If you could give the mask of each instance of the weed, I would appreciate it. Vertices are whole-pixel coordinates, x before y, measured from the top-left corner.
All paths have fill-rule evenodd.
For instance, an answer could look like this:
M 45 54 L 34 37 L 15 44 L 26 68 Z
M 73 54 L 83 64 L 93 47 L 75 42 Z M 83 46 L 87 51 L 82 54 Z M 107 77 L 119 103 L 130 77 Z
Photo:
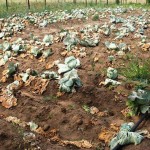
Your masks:
M 134 57 L 131 53 L 127 53 L 126 56 L 126 60 L 130 60 L 134 58 Z
M 148 82 L 149 84 L 150 80 L 150 61 L 148 60 L 142 60 L 144 61 L 137 60 L 133 60 L 130 64 L 129 62 L 129 66 L 126 68 L 124 68 L 122 72 L 123 76 L 124 76 L 132 80 L 136 80 L 144 82 Z
M 90 111 L 90 107 L 86 105 L 83 105 L 82 107 L 85 111 L 89 113 Z
M 74 110 L 76 106 L 74 104 L 70 104 L 69 106 L 68 104 L 68 110 Z
M 48 101 L 52 101 L 53 102 L 57 101 L 57 97 L 53 95 L 47 95 L 49 96 L 45 96 L 44 95 L 43 100 L 47 102 Z
M 93 21 L 98 21 L 99 19 L 99 15 L 97 14 L 95 14 L 92 18 Z
M 49 113 L 47 117 L 48 119 L 52 119 L 53 118 L 53 114 Z

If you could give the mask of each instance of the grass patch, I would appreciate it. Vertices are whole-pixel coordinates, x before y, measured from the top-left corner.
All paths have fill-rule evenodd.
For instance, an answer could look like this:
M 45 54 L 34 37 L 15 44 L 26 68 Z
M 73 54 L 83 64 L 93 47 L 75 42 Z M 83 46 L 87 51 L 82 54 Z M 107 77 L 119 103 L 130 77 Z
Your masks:
M 95 14 L 92 18 L 93 21 L 98 21 L 99 19 L 99 15 L 97 14 Z
M 44 1 L 42 2 L 31 2 L 31 7 L 29 11 L 26 4 L 27 3 L 18 3 L 16 2 L 9 4 L 8 11 L 6 9 L 5 3 L 0 3 L 0 18 L 7 17 L 8 17 L 13 14 L 25 14 L 29 12 L 43 12 L 45 9 Z M 106 3 L 99 2 L 96 6 L 96 4 L 92 2 L 89 2 L 87 6 L 86 6 L 84 2 L 80 2 L 75 5 L 71 2 L 62 2 L 58 3 L 47 3 L 46 10 L 51 11 L 64 10 L 71 11 L 72 9 L 79 8 L 87 8 L 85 7 L 92 8 L 90 7 L 98 9 L 103 8 L 107 8 L 112 7 L 110 8 L 115 8 L 119 5 L 113 4 L 111 4 L 107 5 Z M 150 5 L 143 4 L 145 5 L 139 4 L 125 4 L 124 5 L 120 5 L 118 6 L 122 6 L 127 8 L 132 6 L 134 8 L 145 8 L 149 9 L 150 7 Z
M 54 102 L 58 100 L 56 96 L 52 95 L 47 95 L 49 96 L 44 96 L 43 99 L 45 102 L 51 101 Z
M 135 61 L 135 59 L 130 63 L 129 63 L 128 67 L 123 69 L 121 73 L 127 78 L 132 80 L 136 80 L 144 82 L 147 81 L 145 82 L 150 83 L 150 61 L 148 60 L 140 60 L 136 59 Z

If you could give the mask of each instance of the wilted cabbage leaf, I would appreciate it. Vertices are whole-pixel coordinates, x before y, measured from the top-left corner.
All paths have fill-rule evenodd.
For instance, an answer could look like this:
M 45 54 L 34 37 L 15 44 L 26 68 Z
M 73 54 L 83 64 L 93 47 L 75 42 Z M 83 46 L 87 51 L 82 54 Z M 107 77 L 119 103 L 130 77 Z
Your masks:
M 78 78 L 77 70 L 73 69 L 72 70 L 64 74 L 64 77 L 61 79 L 59 81 L 60 86 L 59 87 L 60 91 L 65 92 L 72 92 L 72 89 L 73 91 L 75 87 L 81 87 L 82 85 L 82 84 L 79 77 Z
M 107 77 L 111 79 L 116 79 L 118 77 L 118 73 L 117 70 L 111 67 L 110 66 L 107 70 Z
M 42 78 L 45 79 L 59 79 L 59 77 L 56 72 L 52 71 L 44 71 L 41 75 Z
M 35 56 L 35 57 L 39 57 L 38 56 L 42 55 L 42 54 L 41 50 L 37 47 L 32 47 L 31 50 L 31 54 Z
M 65 64 L 58 64 L 58 68 L 59 68 L 58 72 L 59 74 L 69 71 L 74 68 L 76 68 L 80 66 L 80 62 L 78 58 L 77 60 L 74 56 L 69 56 L 71 57 L 67 57 L 65 60 Z
M 6 51 L 4 54 L 3 56 L 2 54 L 2 58 L 0 60 L 0 66 L 2 66 L 8 61 L 11 56 L 11 52 L 10 51 Z
M 111 62 L 115 60 L 115 57 L 111 55 L 109 56 L 108 57 L 108 61 Z
M 5 41 L 2 45 L 3 52 L 4 51 L 6 51 L 11 49 L 11 44 L 9 42 Z
M 30 130 L 32 131 L 36 131 L 36 130 L 38 127 L 38 125 L 31 121 L 32 122 L 28 122 L 29 127 L 30 125 Z
M 131 115 L 135 115 L 139 113 L 143 113 L 150 112 L 150 91 L 146 90 L 144 90 L 138 89 L 137 91 L 133 91 L 131 94 L 131 96 L 130 94 L 128 98 L 129 100 L 128 99 L 127 104 L 131 110 Z
M 23 46 L 20 44 L 13 44 L 12 46 L 12 50 L 16 53 L 23 52 L 24 50 Z
M 8 75 L 9 77 L 15 74 L 17 70 L 18 66 L 18 64 L 14 64 L 12 61 L 10 64 L 9 62 L 8 69 Z
M 0 39 L 4 37 L 5 35 L 4 31 L 3 33 L 2 31 L 0 34 Z
M 105 79 L 104 85 L 120 85 L 122 83 L 111 79 L 106 78 L 108 79 Z
M 134 143 L 136 145 L 141 143 L 141 142 L 144 138 L 143 136 L 136 132 L 130 132 L 130 131 L 134 124 L 133 122 L 129 122 L 131 123 L 126 123 L 122 124 L 122 125 L 119 132 L 116 136 L 116 137 L 113 138 L 109 144 L 110 145 L 110 149 L 113 150 L 117 144 L 122 145 L 124 145 Z
M 110 22 L 113 23 L 122 23 L 126 20 L 125 19 L 118 17 L 114 16 L 116 15 L 111 15 L 110 18 Z
M 47 50 L 43 52 L 43 57 L 46 58 L 53 54 L 52 50 L 50 49 Z
M 127 51 L 128 49 L 128 48 L 127 44 L 123 43 L 120 43 L 118 46 L 119 50 L 123 51 Z
M 48 23 L 48 21 L 46 20 L 42 20 L 44 21 L 40 23 L 39 26 L 42 27 L 46 27 Z
M 107 48 L 107 49 L 112 50 L 118 50 L 118 47 L 115 43 L 111 42 L 111 43 L 107 41 L 106 40 L 105 45 Z
M 51 45 L 52 43 L 53 45 L 53 35 L 49 34 L 51 35 L 45 35 L 43 39 L 43 43 L 47 46 Z
M 26 82 L 28 80 L 30 75 L 33 76 L 37 76 L 38 74 L 38 72 L 37 71 L 30 68 L 28 69 L 27 69 L 25 73 L 20 73 L 20 75 L 22 78 L 23 82 Z
M 96 39 L 92 38 L 85 37 L 87 38 L 82 39 L 80 42 L 81 45 L 87 47 L 94 47 L 98 45 L 99 43 L 99 39 L 97 38 L 98 39 L 94 38 Z
M 66 37 L 64 38 L 63 42 L 66 47 L 67 45 L 66 49 L 69 51 L 78 43 L 78 38 L 77 38 L 75 33 L 68 33 Z

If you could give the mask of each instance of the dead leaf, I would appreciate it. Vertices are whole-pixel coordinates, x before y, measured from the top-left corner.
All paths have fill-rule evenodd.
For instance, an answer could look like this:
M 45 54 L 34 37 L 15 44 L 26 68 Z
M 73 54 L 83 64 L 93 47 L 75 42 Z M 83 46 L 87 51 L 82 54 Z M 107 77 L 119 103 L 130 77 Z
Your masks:
M 39 127 L 33 132 L 35 132 L 42 135 L 46 135 L 45 131 L 40 127 Z
M 2 106 L 4 106 L 6 108 L 10 108 L 17 105 L 17 100 L 12 94 L 11 96 L 7 95 L 4 93 L 3 92 L 3 96 L 0 96 L 0 102 L 2 102 Z
M 22 127 L 26 127 L 27 125 L 28 124 L 24 121 L 22 121 L 16 117 L 10 116 L 9 116 L 5 118 L 6 121 L 14 123 Z
M 113 130 L 118 132 L 120 128 L 118 128 L 120 127 L 115 124 L 110 124 L 110 128 L 113 129 Z
M 102 111 L 104 112 L 98 112 L 97 116 L 100 117 L 104 117 L 108 116 L 108 112 Z
M 63 51 L 62 53 L 61 51 L 61 56 L 65 57 L 66 56 L 68 52 L 67 51 Z
M 143 44 L 141 48 L 142 48 L 143 51 L 149 51 L 150 49 L 150 43 L 145 43 L 147 44 Z
M 27 54 L 22 53 L 21 55 L 20 53 L 20 57 L 23 58 L 27 57 L 29 55 Z
M 98 108 L 97 108 L 93 106 L 90 108 L 90 113 L 93 114 L 97 114 L 99 112 Z
M 7 77 L 5 76 L 3 76 L 0 81 L 0 82 L 5 83 L 7 81 Z
M 98 137 L 99 137 L 99 140 L 101 140 L 105 142 L 105 143 L 109 143 L 110 141 L 116 133 L 115 131 L 114 131 L 103 129 L 101 133 L 100 133 Z
M 46 89 L 47 85 L 48 87 L 49 81 L 50 80 L 44 79 L 37 79 L 37 81 L 35 85 L 34 89 L 36 93 L 43 94 L 43 93 Z
M 29 86 L 31 83 L 35 78 L 35 76 L 29 76 L 29 79 L 26 81 L 25 86 Z
M 76 141 L 71 141 L 65 140 L 67 141 L 62 141 L 63 144 L 68 145 L 74 145 L 80 148 L 88 148 L 88 149 L 92 147 L 92 144 L 86 140 Z
M 128 117 L 129 112 L 131 111 L 129 107 L 128 107 L 124 109 L 120 112 L 125 116 L 123 117 Z
M 2 73 L 2 77 L 0 81 L 1 82 L 5 83 L 7 81 L 8 75 L 7 76 L 8 70 L 4 70 Z
M 45 58 L 41 57 L 38 61 L 39 62 L 45 62 Z
M 59 97 L 63 96 L 65 93 L 63 92 L 57 92 L 56 96 Z
M 18 90 L 21 86 L 19 81 L 19 85 L 16 85 L 14 82 L 12 83 L 8 86 L 6 87 L 8 88 L 2 89 L 2 92 L 0 94 L 0 102 L 2 102 L 2 106 L 4 106 L 6 108 L 10 108 L 17 105 L 17 100 L 14 95 L 14 93 L 13 95 L 14 90 Z
M 100 57 L 94 57 L 94 62 L 98 62 L 99 58 Z
M 54 67 L 55 64 L 53 63 L 47 63 L 45 66 L 46 69 L 52 69 L 50 68 Z

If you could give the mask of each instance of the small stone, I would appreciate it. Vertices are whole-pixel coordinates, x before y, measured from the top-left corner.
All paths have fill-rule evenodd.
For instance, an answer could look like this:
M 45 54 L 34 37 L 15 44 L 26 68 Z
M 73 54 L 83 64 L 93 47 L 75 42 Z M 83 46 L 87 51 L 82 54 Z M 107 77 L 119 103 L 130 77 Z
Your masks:
M 49 130 L 50 126 L 51 125 L 45 124 L 43 127 L 44 132 L 45 131 Z
M 98 108 L 97 108 L 93 106 L 90 108 L 90 113 L 93 114 L 97 114 L 99 112 Z
M 61 112 L 66 113 L 66 108 L 61 108 Z
M 76 125 L 82 125 L 83 124 L 83 120 L 82 119 L 78 119 L 76 123 L 78 124 Z

